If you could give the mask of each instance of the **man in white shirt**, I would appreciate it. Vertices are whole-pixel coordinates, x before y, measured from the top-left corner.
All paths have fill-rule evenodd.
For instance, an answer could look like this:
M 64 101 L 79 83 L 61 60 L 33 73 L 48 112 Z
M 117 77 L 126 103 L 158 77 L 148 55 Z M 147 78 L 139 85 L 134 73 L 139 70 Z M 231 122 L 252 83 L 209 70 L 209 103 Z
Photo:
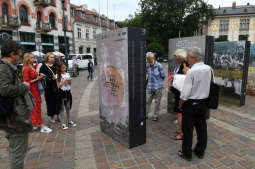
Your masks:
M 194 125 L 197 133 L 197 144 L 194 150 L 195 155 L 202 159 L 204 157 L 204 153 L 207 145 L 207 129 L 206 116 L 207 108 L 205 102 L 209 95 L 210 86 L 212 74 L 212 70 L 210 66 L 204 64 L 201 60 L 202 55 L 200 48 L 192 48 L 187 51 L 187 60 L 190 66 L 192 67 L 188 70 L 183 88 L 181 92 L 179 108 L 183 110 L 183 123 L 182 127 L 183 131 L 183 136 L 182 151 L 179 151 L 178 155 L 184 159 L 190 161 L 192 160 L 192 149 L 193 131 Z

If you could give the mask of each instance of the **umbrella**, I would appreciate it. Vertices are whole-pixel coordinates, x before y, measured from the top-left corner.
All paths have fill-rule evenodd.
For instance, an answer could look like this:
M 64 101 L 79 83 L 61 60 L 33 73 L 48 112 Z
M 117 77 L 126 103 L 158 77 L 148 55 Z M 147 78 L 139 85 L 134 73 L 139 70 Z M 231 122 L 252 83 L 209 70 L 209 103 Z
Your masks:
M 37 51 L 32 52 L 33 55 L 38 56 L 44 56 L 45 54 L 41 52 Z
M 52 53 L 55 55 L 65 56 L 63 53 L 56 51 Z

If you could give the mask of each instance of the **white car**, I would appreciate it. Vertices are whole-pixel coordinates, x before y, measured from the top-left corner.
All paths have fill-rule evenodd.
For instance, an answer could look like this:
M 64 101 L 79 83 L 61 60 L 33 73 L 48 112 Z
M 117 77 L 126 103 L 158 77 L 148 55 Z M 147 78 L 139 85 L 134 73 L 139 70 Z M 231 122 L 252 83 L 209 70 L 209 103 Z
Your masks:
M 89 58 L 93 57 L 92 58 L 93 65 L 94 63 L 94 55 L 91 53 L 87 53 L 89 54 L 70 54 L 69 57 L 70 59 L 68 61 L 68 66 L 71 70 L 73 66 L 73 61 L 77 56 L 78 68 L 81 69 L 86 69 L 88 66 Z

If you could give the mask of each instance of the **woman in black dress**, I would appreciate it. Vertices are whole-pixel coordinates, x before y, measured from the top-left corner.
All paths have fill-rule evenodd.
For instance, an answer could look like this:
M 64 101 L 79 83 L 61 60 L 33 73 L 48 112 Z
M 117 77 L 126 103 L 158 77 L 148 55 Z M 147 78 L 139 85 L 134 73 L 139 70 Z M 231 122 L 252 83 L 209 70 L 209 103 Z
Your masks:
M 59 120 L 59 111 L 57 110 L 58 108 L 58 101 L 57 103 L 58 97 L 58 90 L 56 82 L 56 67 L 54 63 L 55 61 L 54 55 L 51 53 L 47 53 L 44 58 L 45 60 L 45 62 L 41 67 L 39 72 L 44 74 L 46 78 L 45 79 L 46 82 L 44 87 L 44 91 L 47 108 L 47 114 L 50 118 L 50 122 L 55 123 L 55 121 L 54 116 L 57 115 Z
M 172 87 L 171 88 L 172 93 L 175 95 L 175 100 L 174 111 L 177 115 L 178 121 L 178 131 L 176 131 L 177 135 L 175 136 L 174 137 L 175 140 L 182 140 L 183 135 L 182 128 L 182 110 L 179 109 L 180 92 L 176 88 Z M 175 68 L 174 73 L 175 74 L 186 74 L 187 70 L 189 69 L 188 64 L 186 61 L 187 53 L 184 49 L 177 49 L 174 53 L 174 57 L 177 62 L 179 66 Z

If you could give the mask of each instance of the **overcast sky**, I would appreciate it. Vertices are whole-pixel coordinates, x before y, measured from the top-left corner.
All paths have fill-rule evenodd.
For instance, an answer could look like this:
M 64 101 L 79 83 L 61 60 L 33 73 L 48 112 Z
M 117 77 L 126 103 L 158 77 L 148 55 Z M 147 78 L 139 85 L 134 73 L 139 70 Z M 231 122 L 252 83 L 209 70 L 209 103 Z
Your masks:
M 140 8 L 138 4 L 140 0 L 108 0 L 108 14 L 109 18 L 114 19 L 114 12 L 115 14 L 115 20 L 120 21 L 125 19 L 128 18 L 129 14 L 134 14 L 137 10 L 141 9 Z M 89 9 L 95 8 L 98 12 L 99 10 L 99 1 L 100 1 L 100 7 L 101 13 L 107 15 L 107 0 L 76 0 L 71 0 L 71 3 L 78 5 L 87 4 Z M 232 6 L 232 2 L 235 0 L 208 0 L 208 3 L 212 4 L 214 7 L 218 8 L 220 4 L 221 7 Z M 253 0 L 236 0 L 238 6 L 239 5 L 246 5 L 249 1 L 251 5 L 255 5 L 255 2 L 254 4 Z M 115 5 L 115 9 L 114 11 L 114 7 Z

